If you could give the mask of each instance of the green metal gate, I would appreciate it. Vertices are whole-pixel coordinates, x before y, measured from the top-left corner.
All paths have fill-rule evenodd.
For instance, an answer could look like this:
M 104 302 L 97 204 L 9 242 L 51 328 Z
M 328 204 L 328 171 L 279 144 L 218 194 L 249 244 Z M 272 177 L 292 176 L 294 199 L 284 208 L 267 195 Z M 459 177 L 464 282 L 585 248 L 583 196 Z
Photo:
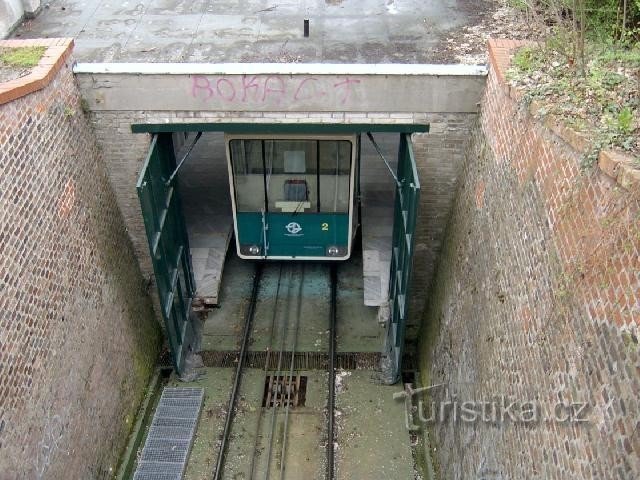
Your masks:
M 190 319 L 190 310 L 195 288 L 192 272 L 189 244 L 177 186 L 177 178 L 168 181 L 176 166 L 176 162 L 171 134 L 155 134 L 152 139 L 151 146 L 137 183 L 137 190 L 145 226 L 163 318 L 175 368 L 181 375 L 185 357 L 189 349 L 189 343 L 193 338 L 193 326 Z
M 409 293 L 415 240 L 414 238 L 419 201 L 420 185 L 412 147 L 410 134 L 401 133 L 398 157 L 397 178 L 392 245 L 392 255 L 390 272 L 389 295 L 390 318 L 388 322 L 385 343 L 385 370 L 390 383 L 395 383 L 400 377 L 406 325 L 409 303 Z

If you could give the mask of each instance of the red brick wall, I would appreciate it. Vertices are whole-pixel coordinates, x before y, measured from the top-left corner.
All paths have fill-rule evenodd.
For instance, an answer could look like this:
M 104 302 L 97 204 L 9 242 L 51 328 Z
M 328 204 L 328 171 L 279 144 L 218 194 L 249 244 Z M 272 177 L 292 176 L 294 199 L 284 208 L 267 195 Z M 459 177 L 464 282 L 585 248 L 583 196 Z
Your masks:
M 19 478 L 84 479 L 110 478 L 110 469 L 114 470 L 158 352 L 159 337 L 152 309 L 114 196 L 110 188 L 92 132 L 82 112 L 80 98 L 71 69 L 71 59 L 64 50 L 62 60 L 51 63 L 54 73 L 35 89 L 21 92 L 21 96 L 1 97 L 0 118 L 0 480 Z
M 517 42 L 493 41 L 491 45 L 493 67 L 483 106 L 482 126 L 491 146 L 497 163 L 506 162 L 517 175 L 519 187 L 531 181 L 541 192 L 552 238 L 565 273 L 567 286 L 572 289 L 593 320 L 612 322 L 619 326 L 640 325 L 640 285 L 638 277 L 640 270 L 640 224 L 639 209 L 640 187 L 635 185 L 629 190 L 622 188 L 596 166 L 593 171 L 581 171 L 582 158 L 576 151 L 527 115 L 517 114 L 523 108 L 505 93 L 508 89 L 503 80 L 503 71 L 508 66 L 509 46 L 516 46 Z
M 422 330 L 421 380 L 426 384 L 444 386 L 433 389 L 430 401 L 494 401 L 504 395 L 509 399 L 535 402 L 542 415 L 538 423 L 521 423 L 509 421 L 456 423 L 450 418 L 430 424 L 432 455 L 442 478 L 559 478 L 640 478 L 639 392 L 640 388 L 638 329 L 640 322 L 640 206 L 637 185 L 625 189 L 596 166 L 591 170 L 581 170 L 582 154 L 529 114 L 526 107 L 511 97 L 519 97 L 503 83 L 512 42 L 490 43 L 491 70 L 483 100 L 480 120 L 473 133 Z M 586 402 L 585 422 L 575 423 L 548 418 L 559 402 Z

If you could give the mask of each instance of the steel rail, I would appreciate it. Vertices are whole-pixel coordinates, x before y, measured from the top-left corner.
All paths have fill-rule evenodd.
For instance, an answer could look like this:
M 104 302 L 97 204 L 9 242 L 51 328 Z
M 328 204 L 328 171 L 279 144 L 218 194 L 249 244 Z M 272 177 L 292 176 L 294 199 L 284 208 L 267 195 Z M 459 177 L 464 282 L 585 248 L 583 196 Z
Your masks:
M 278 308 L 283 268 L 284 262 L 281 262 L 279 266 L 279 271 L 274 303 L 273 315 L 272 315 L 269 333 L 269 337 L 264 367 L 263 371 L 266 378 L 269 369 L 275 325 L 278 315 Z M 248 479 L 253 480 L 254 476 L 256 457 L 257 459 L 258 442 L 264 409 L 260 407 L 254 435 L 254 441 Z
M 335 440 L 334 426 L 335 416 L 335 378 L 336 356 L 336 318 L 337 314 L 336 310 L 337 298 L 337 268 L 335 264 L 331 264 L 331 268 L 330 323 L 329 346 L 329 360 L 328 403 L 327 411 L 328 421 L 327 448 L 327 480 L 334 480 L 335 476 L 334 440 Z
M 232 391 L 229 400 L 227 413 L 222 437 L 213 478 L 216 480 L 220 480 L 222 476 L 224 462 L 229 441 L 229 436 L 234 415 L 234 412 L 242 376 L 251 329 L 253 321 L 263 267 L 261 262 L 256 265 L 251 296 L 248 308 L 245 317 L 245 321 L 241 346 L 238 362 L 235 373 Z
M 302 297 L 305 274 L 305 264 L 303 263 L 297 299 L 296 318 L 296 322 L 294 332 L 293 346 L 291 350 L 291 357 L 287 387 L 287 399 L 285 403 L 285 417 L 283 429 L 283 442 L 281 450 L 280 480 L 284 480 L 286 449 L 287 449 L 289 414 L 291 406 L 291 397 L 293 374 L 295 363 L 295 356 L 299 333 L 302 303 Z
M 277 390 L 271 414 L 270 432 L 267 456 L 267 462 L 265 474 L 265 480 L 269 480 L 270 476 L 270 471 L 271 459 L 273 451 L 273 445 L 275 437 L 275 428 L 278 408 L 284 395 L 282 395 L 280 401 Z M 276 385 L 279 379 L 282 363 L 288 330 L 289 323 L 288 310 L 283 317 L 283 326 L 280 340 L 280 346 L 278 356 L 278 363 L 276 369 Z M 293 273 L 290 269 L 289 284 L 288 286 L 290 291 L 293 284 Z M 290 302 L 291 298 L 290 293 L 287 297 Z

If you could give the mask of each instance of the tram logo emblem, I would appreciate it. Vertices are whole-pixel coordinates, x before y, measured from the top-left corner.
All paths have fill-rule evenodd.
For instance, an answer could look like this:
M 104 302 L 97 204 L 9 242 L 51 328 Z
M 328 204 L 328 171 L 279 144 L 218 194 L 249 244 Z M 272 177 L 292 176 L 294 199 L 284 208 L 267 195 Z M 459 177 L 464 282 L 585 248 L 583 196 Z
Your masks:
M 287 231 L 289 236 L 300 236 L 304 234 L 301 233 L 302 229 L 302 228 L 300 224 L 296 222 L 290 222 L 284 227 Z

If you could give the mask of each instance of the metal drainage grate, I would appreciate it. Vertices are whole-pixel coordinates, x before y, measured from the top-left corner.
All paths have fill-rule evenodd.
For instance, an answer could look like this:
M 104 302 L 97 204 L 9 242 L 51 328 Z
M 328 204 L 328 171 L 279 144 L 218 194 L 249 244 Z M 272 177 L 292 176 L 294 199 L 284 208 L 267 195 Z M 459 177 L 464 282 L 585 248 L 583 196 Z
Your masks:
M 204 397 L 204 392 L 202 388 L 179 387 L 164 389 L 154 415 L 152 423 L 134 475 L 134 480 L 181 480 L 189 453 L 191 447 Z
M 306 395 L 307 377 L 299 375 L 291 377 L 287 374 L 282 375 L 268 375 L 265 379 L 265 385 L 262 406 L 266 408 L 284 406 L 295 407 L 304 406 L 306 401 Z
M 377 352 L 339 352 L 337 356 L 336 368 L 348 370 L 375 370 L 379 368 L 381 355 Z M 328 354 L 324 352 L 296 352 L 294 359 L 294 370 L 298 371 L 313 370 L 326 370 L 328 366 Z M 205 351 L 200 353 L 206 367 L 235 367 L 238 360 L 238 352 Z M 257 368 L 264 369 L 267 361 L 267 352 L 248 352 L 245 366 L 249 368 Z M 277 370 L 278 356 L 272 354 L 269 358 L 269 365 L 267 370 Z M 289 357 L 292 352 L 283 352 L 284 357 Z

